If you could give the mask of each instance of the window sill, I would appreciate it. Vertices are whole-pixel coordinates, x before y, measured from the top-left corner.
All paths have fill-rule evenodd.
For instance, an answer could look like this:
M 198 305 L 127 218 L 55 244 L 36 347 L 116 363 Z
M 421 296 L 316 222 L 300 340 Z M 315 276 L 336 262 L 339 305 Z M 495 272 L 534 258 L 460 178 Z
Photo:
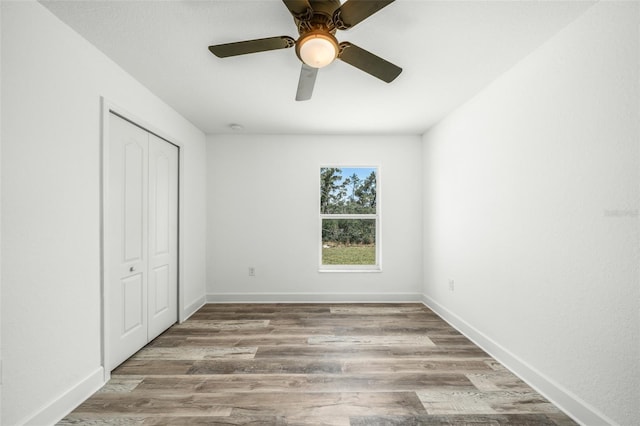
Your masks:
M 362 269 L 358 268 L 343 268 L 345 269 L 337 268 L 321 268 L 317 271 L 320 273 L 381 273 L 383 268 L 377 267 L 373 268 Z

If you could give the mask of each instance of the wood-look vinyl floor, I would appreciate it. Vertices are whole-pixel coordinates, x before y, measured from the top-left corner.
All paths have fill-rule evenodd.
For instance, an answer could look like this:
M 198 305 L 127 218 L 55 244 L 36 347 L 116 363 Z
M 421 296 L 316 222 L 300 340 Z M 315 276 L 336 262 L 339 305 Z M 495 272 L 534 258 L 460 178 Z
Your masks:
M 203 307 L 182 325 L 175 325 L 113 371 L 111 381 L 61 421 L 60 425 L 456 425 L 576 425 L 572 420 L 428 309 L 420 304 L 211 304 Z

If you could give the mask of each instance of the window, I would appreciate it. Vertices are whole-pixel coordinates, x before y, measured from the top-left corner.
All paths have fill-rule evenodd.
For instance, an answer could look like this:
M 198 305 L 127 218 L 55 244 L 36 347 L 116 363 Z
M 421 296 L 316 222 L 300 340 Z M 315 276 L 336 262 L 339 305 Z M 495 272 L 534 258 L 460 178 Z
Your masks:
M 378 171 L 377 167 L 321 167 L 320 172 L 320 218 L 321 230 L 320 271 L 373 271 L 380 270 L 379 216 Z

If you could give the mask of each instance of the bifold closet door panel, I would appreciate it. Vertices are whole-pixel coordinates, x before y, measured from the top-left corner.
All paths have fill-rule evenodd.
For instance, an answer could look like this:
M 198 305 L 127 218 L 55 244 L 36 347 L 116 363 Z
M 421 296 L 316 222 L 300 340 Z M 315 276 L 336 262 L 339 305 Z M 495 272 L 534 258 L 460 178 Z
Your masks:
M 152 340 L 177 321 L 178 243 L 178 147 L 150 134 L 149 141 L 149 263 L 148 288 L 148 339 Z
M 107 203 L 108 211 L 105 236 L 108 240 L 105 266 L 109 280 L 105 284 L 108 295 L 108 345 L 109 349 L 108 368 L 114 368 L 146 344 L 148 340 L 147 322 L 148 238 L 148 168 L 149 133 L 115 115 L 110 114 L 109 133 Z

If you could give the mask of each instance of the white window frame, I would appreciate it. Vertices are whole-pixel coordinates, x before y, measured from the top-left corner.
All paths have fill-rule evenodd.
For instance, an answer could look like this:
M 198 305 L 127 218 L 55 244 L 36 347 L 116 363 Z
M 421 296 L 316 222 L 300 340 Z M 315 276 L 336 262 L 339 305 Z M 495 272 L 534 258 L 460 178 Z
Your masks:
M 318 198 L 317 211 L 319 215 L 318 229 L 319 249 L 319 272 L 382 272 L 382 263 L 381 248 L 382 244 L 381 233 L 381 181 L 380 177 L 381 173 L 381 169 L 380 165 L 329 164 L 323 164 L 318 167 Z M 375 169 L 376 177 L 376 214 L 322 214 L 320 205 L 322 185 L 320 171 L 324 168 L 368 168 Z M 322 224 L 324 219 L 375 219 L 375 255 L 376 263 L 372 265 L 326 265 L 322 263 L 323 246 L 322 235 Z

